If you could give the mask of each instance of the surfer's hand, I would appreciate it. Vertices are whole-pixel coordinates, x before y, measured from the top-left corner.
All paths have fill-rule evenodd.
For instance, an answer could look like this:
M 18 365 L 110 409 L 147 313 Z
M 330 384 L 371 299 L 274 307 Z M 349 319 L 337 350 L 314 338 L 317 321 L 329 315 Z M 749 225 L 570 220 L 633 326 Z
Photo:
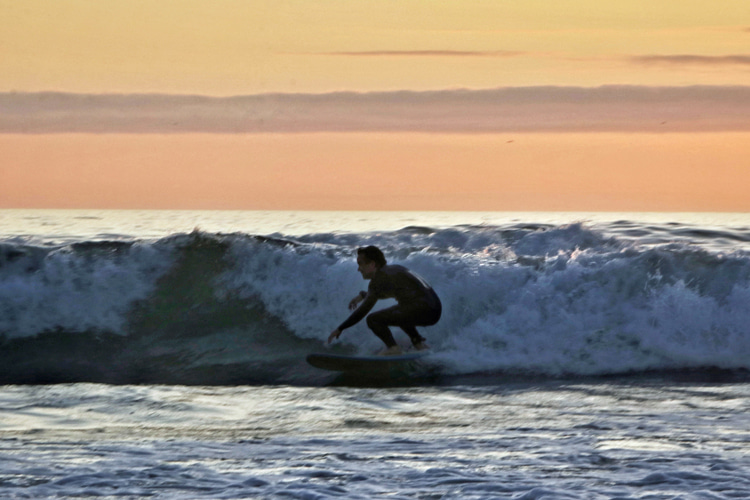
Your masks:
M 348 306 L 350 310 L 353 310 L 357 308 L 359 304 L 363 299 L 361 295 L 359 294 L 358 294 L 350 301 L 349 306 Z
M 333 340 L 338 339 L 342 332 L 338 329 L 335 329 L 330 335 L 328 339 L 328 342 L 329 344 L 333 342 Z

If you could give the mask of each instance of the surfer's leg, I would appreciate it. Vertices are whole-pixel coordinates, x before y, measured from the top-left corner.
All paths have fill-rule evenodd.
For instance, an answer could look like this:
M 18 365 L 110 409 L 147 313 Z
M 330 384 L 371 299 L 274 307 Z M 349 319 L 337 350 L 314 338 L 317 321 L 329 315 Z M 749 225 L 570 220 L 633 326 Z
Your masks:
M 389 324 L 390 315 L 388 313 L 389 309 L 378 311 L 369 315 L 366 320 L 368 326 L 373 332 L 377 336 L 383 341 L 388 348 L 396 346 L 397 344 L 388 326 Z
M 409 337 L 413 345 L 416 346 L 425 341 L 426 339 L 421 336 L 414 325 L 398 325 Z
M 439 316 L 439 311 L 436 318 L 436 312 L 426 308 L 409 308 L 397 305 L 370 314 L 367 318 L 367 326 L 389 347 L 397 345 L 388 326 L 396 326 L 402 329 L 409 337 L 413 345 L 417 345 L 426 341 L 417 331 L 416 326 L 434 324 Z

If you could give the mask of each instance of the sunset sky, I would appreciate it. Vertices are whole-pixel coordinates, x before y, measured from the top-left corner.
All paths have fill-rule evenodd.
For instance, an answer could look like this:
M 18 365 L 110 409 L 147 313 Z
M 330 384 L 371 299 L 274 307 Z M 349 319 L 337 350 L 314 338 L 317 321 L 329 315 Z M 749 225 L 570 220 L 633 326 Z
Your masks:
M 558 0 L 377 0 L 255 0 L 0 0 L 0 208 L 356 209 L 379 210 L 750 211 L 750 7 L 747 0 Z

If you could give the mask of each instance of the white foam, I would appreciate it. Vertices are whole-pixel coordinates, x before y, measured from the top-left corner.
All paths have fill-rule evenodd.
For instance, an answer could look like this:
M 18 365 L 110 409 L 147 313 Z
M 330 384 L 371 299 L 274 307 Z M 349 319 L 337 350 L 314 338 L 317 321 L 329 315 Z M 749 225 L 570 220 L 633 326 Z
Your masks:
M 6 272 L 0 285 L 0 302 L 3 312 L 0 316 L 0 330 L 9 338 L 32 336 L 45 331 L 65 330 L 70 332 L 97 331 L 126 334 L 127 314 L 135 301 L 148 297 L 158 279 L 171 266 L 170 249 L 162 246 L 147 244 L 135 244 L 122 251 L 92 250 L 77 251 L 70 246 L 46 252 L 33 265 L 26 261 Z M 24 268 L 23 264 L 29 264 L 30 268 Z
M 521 231 L 511 236 L 495 229 L 447 230 L 427 235 L 419 233 L 395 233 L 364 236 L 361 244 L 378 243 L 395 256 L 391 261 L 409 266 L 433 284 L 444 304 L 443 318 L 436 326 L 423 329 L 425 335 L 440 354 L 438 358 L 451 372 L 517 371 L 553 374 L 598 374 L 701 367 L 750 368 L 750 344 L 745 335 L 748 313 L 742 305 L 749 293 L 750 260 L 741 253 L 729 258 L 685 245 L 645 246 L 614 240 L 582 226 L 577 225 L 541 231 Z M 250 248 L 240 245 L 236 250 L 241 267 L 231 283 L 249 295 L 255 294 L 300 337 L 323 339 L 348 313 L 344 307 L 357 291 L 367 287 L 356 271 L 353 256 L 342 252 L 340 237 L 331 236 L 325 246 L 280 249 L 273 247 Z M 370 349 L 380 345 L 362 322 L 343 335 L 342 341 Z M 731 270 L 721 271 L 729 263 Z
M 703 245 L 680 243 L 654 244 L 653 232 L 644 226 L 637 228 L 645 237 L 617 237 L 582 224 L 563 226 L 487 226 L 435 229 L 415 228 L 386 233 L 305 235 L 298 243 L 236 235 L 221 237 L 204 233 L 110 248 L 105 244 L 47 250 L 38 248 L 2 267 L 0 331 L 11 337 L 24 337 L 51 330 L 126 332 L 134 303 L 149 300 L 164 272 L 183 273 L 176 282 L 201 288 L 202 296 L 213 295 L 216 304 L 239 297 L 250 307 L 258 303 L 298 338 L 325 342 L 330 332 L 350 314 L 347 306 L 352 297 L 367 286 L 356 271 L 355 247 L 374 243 L 382 247 L 390 261 L 410 267 L 433 284 L 444 305 L 443 317 L 437 325 L 422 329 L 444 371 L 461 374 L 482 371 L 516 371 L 549 374 L 602 374 L 649 370 L 717 367 L 724 368 L 750 368 L 750 343 L 745 332 L 750 315 L 745 305 L 750 297 L 750 256 L 729 246 L 717 250 Z M 381 343 L 362 322 L 344 333 L 340 341 L 366 353 L 379 348 Z M 206 309 L 204 335 L 218 333 L 209 322 L 221 325 L 223 320 Z M 180 252 L 198 252 L 185 268 L 178 265 Z M 289 332 L 268 331 L 263 342 L 273 350 L 273 340 Z M 266 316 L 247 331 L 267 331 Z M 396 339 L 406 344 L 406 336 L 396 331 Z M 161 290 L 167 296 L 179 290 Z

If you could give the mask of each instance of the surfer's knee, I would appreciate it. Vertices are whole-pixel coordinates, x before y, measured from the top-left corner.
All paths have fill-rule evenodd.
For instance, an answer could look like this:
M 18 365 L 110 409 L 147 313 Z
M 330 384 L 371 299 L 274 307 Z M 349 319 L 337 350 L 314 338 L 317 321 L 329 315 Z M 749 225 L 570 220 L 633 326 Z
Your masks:
M 383 324 L 383 322 L 379 320 L 378 315 L 376 314 L 372 314 L 367 316 L 366 321 L 367 326 L 371 329 L 377 328 Z

